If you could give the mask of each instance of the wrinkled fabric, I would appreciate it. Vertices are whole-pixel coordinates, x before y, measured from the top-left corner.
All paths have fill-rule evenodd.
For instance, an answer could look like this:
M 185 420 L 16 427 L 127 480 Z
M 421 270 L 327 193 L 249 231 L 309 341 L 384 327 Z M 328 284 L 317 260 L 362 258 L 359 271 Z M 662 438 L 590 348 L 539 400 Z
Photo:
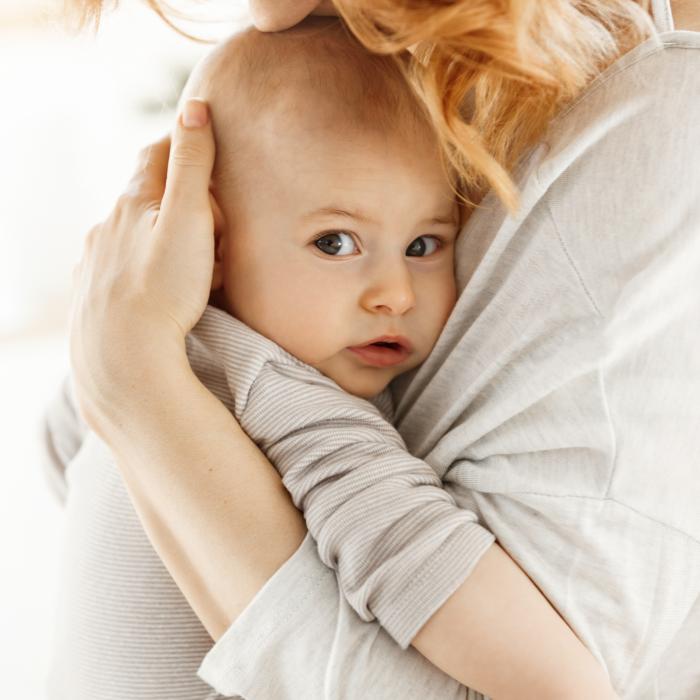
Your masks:
M 187 339 L 187 356 L 196 374 L 234 414 L 241 426 L 276 467 L 297 508 L 303 512 L 311 536 L 316 540 L 321 561 L 336 571 L 341 592 L 363 621 L 378 620 L 404 650 L 418 631 L 463 582 L 495 538 L 478 523 L 472 511 L 458 507 L 432 468 L 407 452 L 404 441 L 387 419 L 391 417 L 391 397 L 385 391 L 371 402 L 348 394 L 329 378 L 289 354 L 278 345 L 221 310 L 209 306 Z
M 523 204 L 517 217 L 509 217 L 490 196 L 466 223 L 456 249 L 460 299 L 431 356 L 419 369 L 393 382 L 393 412 L 386 401 L 351 403 L 370 423 L 366 425 L 353 413 L 346 428 L 401 445 L 437 505 L 457 504 L 455 530 L 494 535 L 547 596 L 606 669 L 621 697 L 636 700 L 695 700 L 700 697 L 700 480 L 696 477 L 700 454 L 700 330 L 700 216 L 698 171 L 700 108 L 699 34 L 673 31 L 636 48 L 604 73 L 555 124 L 518 174 Z M 478 559 L 459 550 L 454 561 L 441 559 L 420 586 L 382 597 L 383 588 L 421 564 L 404 542 L 395 550 L 362 517 L 364 507 L 351 489 L 347 516 L 366 529 L 344 550 L 343 520 L 329 516 L 321 489 L 320 547 L 310 534 L 214 646 L 146 539 L 106 446 L 80 426 L 67 383 L 46 415 L 46 452 L 53 488 L 65 499 L 68 539 L 51 685 L 54 698 L 213 698 L 219 696 L 277 700 L 305 698 L 481 698 L 438 670 L 406 643 L 416 626 Z M 275 388 L 275 370 L 286 367 L 283 381 L 318 379 L 312 369 L 283 357 L 282 363 L 255 366 L 246 386 L 260 391 L 251 429 L 277 429 L 284 401 L 264 401 Z M 197 339 L 214 314 L 210 309 L 188 340 L 189 355 L 203 382 L 236 412 L 234 392 L 221 362 L 212 362 L 210 375 Z M 282 469 L 287 485 L 307 492 L 298 503 L 312 505 L 314 491 L 291 459 Z M 295 404 L 295 429 L 318 428 L 316 405 Z M 359 552 L 365 551 L 383 576 L 367 578 Z M 437 529 L 421 545 L 438 543 L 446 534 Z M 341 469 L 325 451 L 322 467 Z M 436 479 L 444 482 L 443 496 L 435 497 Z M 395 638 L 378 623 L 384 615 Z M 323 561 L 341 566 L 337 576 Z
M 604 667 L 620 696 L 632 700 L 697 700 L 700 696 L 700 478 L 700 196 L 700 34 L 671 32 L 645 42 L 614 64 L 558 119 L 518 174 L 523 204 L 516 218 L 507 215 L 494 197 L 488 197 L 468 221 L 457 243 L 459 301 L 430 357 L 419 369 L 394 381 L 395 423 L 410 452 L 431 466 L 461 507 L 473 512 L 536 583 Z M 199 670 L 202 677 L 223 692 L 237 692 L 252 698 L 294 698 L 312 687 L 321 698 L 444 697 L 445 688 L 426 672 L 421 690 L 393 694 L 389 677 L 400 681 L 405 672 L 419 673 L 414 658 L 392 646 L 381 646 L 382 673 L 366 668 L 372 644 L 364 627 L 357 627 L 332 573 L 323 568 L 315 545 L 308 537 L 210 651 Z M 313 663 L 301 664 L 299 653 L 314 648 Z M 364 683 L 368 677 L 375 681 L 376 695 Z

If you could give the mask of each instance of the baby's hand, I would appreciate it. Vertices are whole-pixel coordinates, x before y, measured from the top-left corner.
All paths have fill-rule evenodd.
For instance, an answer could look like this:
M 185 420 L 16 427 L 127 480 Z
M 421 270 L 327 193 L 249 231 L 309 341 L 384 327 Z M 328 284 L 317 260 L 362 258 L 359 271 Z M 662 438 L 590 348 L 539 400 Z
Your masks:
M 146 366 L 153 367 L 154 354 L 160 360 L 185 351 L 184 338 L 201 316 L 207 304 L 211 285 L 214 255 L 214 217 L 209 189 L 215 149 L 207 105 L 199 100 L 188 100 L 172 135 L 152 144 L 141 152 L 137 170 L 109 217 L 88 233 L 81 261 L 74 270 L 70 333 L 70 352 L 78 403 L 85 419 L 95 430 L 104 407 L 115 401 L 127 401 L 139 391 L 135 380 Z

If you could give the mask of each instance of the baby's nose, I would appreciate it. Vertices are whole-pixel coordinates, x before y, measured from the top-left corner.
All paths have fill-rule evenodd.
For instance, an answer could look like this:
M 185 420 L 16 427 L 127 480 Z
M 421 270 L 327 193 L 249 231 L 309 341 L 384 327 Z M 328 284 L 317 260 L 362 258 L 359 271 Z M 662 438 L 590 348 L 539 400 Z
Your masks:
M 381 312 L 396 315 L 402 315 L 415 306 L 416 301 L 413 281 L 407 265 L 403 261 L 397 264 L 379 266 L 364 290 L 361 303 L 364 308 L 373 312 Z

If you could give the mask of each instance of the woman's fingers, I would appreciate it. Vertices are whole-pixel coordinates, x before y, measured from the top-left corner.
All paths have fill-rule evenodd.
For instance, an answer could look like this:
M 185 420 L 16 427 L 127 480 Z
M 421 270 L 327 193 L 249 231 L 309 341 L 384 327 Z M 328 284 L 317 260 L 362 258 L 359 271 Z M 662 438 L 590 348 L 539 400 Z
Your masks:
M 202 126 L 186 126 L 193 123 L 187 118 L 184 124 L 179 120 L 172 135 L 155 142 L 141 152 L 137 169 L 126 192 L 120 196 L 107 219 L 91 229 L 85 239 L 82 258 L 74 268 L 70 329 L 70 352 L 77 395 L 82 414 L 99 434 L 101 416 L 117 394 L 138 398 L 133 390 L 134 378 L 150 371 L 152 347 L 167 348 L 170 354 L 184 352 L 186 335 L 199 319 L 207 305 L 211 288 L 214 263 L 214 215 L 208 189 L 214 160 L 214 144 L 211 126 L 207 118 Z M 194 117 L 207 115 L 206 105 L 200 101 L 193 106 Z
M 265 32 L 275 32 L 290 28 L 303 20 L 308 14 L 321 15 L 339 15 L 331 0 L 249 0 L 249 10 L 255 27 L 259 30 Z
M 207 199 L 214 158 L 214 141 L 209 121 L 207 103 L 194 98 L 186 102 L 172 138 L 169 134 L 146 147 L 139 153 L 136 170 L 129 183 L 125 195 L 148 205 L 158 205 L 166 198 L 171 201 L 163 204 L 166 212 L 173 207 L 179 216 L 189 207 L 194 207 L 195 214 Z
M 139 153 L 136 170 L 127 188 L 128 193 L 144 201 L 151 203 L 160 203 L 164 193 L 170 146 L 170 133 L 155 142 L 150 144 Z
M 165 180 L 168 170 L 168 159 L 170 155 L 170 134 L 166 134 L 163 138 L 149 145 L 142 154 L 140 168 L 142 181 L 141 194 L 152 202 L 160 202 L 165 191 Z
M 169 156 L 165 189 L 161 210 L 162 215 L 176 214 L 180 217 L 188 218 L 188 214 L 196 215 L 204 210 L 210 213 L 209 198 L 209 188 L 214 160 L 215 145 L 206 102 L 195 98 L 191 98 L 186 101 L 173 133 Z

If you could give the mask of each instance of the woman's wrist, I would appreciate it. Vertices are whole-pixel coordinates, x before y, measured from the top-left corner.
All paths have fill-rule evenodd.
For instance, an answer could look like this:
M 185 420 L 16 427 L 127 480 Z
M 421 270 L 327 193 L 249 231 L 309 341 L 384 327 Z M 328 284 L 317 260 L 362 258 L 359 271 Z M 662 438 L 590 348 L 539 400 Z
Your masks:
M 133 426 L 139 424 L 155 410 L 162 410 L 162 403 L 170 389 L 186 379 L 193 379 L 194 375 L 187 358 L 184 338 L 174 333 L 157 332 L 153 329 L 137 329 L 125 323 L 120 328 L 115 323 L 109 333 L 103 327 L 100 345 L 86 352 L 79 368 L 74 362 L 74 371 L 85 416 L 91 427 L 109 444 L 123 434 L 129 435 Z

